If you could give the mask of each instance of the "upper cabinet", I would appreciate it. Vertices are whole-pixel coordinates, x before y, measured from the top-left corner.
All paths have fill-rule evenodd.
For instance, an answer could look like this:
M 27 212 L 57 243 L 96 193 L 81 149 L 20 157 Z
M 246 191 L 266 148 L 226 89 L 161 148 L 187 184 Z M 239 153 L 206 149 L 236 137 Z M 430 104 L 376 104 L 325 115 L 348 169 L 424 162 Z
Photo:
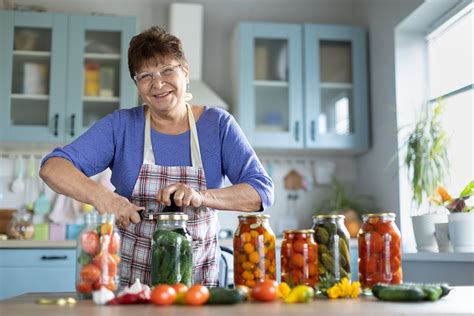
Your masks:
M 366 43 L 366 33 L 362 28 L 345 26 L 250 23 L 245 22 L 238 25 L 235 36 L 235 40 L 237 54 L 235 62 L 237 79 L 236 117 L 253 146 L 257 148 L 305 148 L 347 150 L 354 152 L 361 152 L 369 149 L 369 136 Z
M 78 136 L 95 122 L 107 114 L 119 108 L 130 107 L 136 105 L 135 88 L 128 74 L 127 59 L 128 42 L 136 32 L 136 21 L 134 17 L 82 16 L 53 13 L 44 13 L 9 11 L 1 11 L 0 16 L 1 29 L 0 56 L 0 77 L 0 97 L 2 141 L 39 142 L 69 142 Z

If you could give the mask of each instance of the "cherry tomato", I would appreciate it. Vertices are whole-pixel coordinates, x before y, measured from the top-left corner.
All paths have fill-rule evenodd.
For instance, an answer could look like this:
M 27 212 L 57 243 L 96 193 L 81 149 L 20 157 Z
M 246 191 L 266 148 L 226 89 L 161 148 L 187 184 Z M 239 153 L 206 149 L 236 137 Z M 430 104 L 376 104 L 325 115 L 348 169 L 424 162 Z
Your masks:
M 191 286 L 186 293 L 184 299 L 186 304 L 195 306 L 204 304 L 209 299 L 210 293 L 206 286 L 200 285 L 201 284 L 198 284 Z
M 153 288 L 153 289 L 151 293 L 151 301 L 153 304 L 160 305 L 168 305 L 172 304 L 175 300 L 177 296 L 176 290 L 172 287 L 168 285 L 158 285 Z
M 88 264 L 83 266 L 80 272 L 80 275 L 83 280 L 92 283 L 92 284 L 100 279 L 101 273 L 100 269 L 95 265 L 93 264 Z
M 276 281 L 270 280 L 266 280 L 268 281 L 264 281 L 256 283 L 255 285 L 252 289 L 251 296 L 255 299 L 259 301 L 265 302 L 269 302 L 273 301 L 277 299 L 277 288 L 278 284 Z
M 94 231 L 89 231 L 84 233 L 81 237 L 81 246 L 83 251 L 85 252 L 93 255 L 97 253 L 99 245 L 99 239 L 98 234 Z
M 76 290 L 80 293 L 86 294 L 90 294 L 92 291 L 92 284 L 89 282 L 83 280 L 79 280 L 76 285 Z

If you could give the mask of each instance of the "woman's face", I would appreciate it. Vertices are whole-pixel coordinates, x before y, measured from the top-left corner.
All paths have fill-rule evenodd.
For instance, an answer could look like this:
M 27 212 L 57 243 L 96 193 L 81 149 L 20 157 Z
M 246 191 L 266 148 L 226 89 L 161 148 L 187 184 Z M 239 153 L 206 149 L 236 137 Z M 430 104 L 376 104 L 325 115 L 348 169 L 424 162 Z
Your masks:
M 184 98 L 189 76 L 187 65 L 181 63 L 175 59 L 169 58 L 161 60 L 152 60 L 144 64 L 142 68 L 137 71 L 134 79 L 143 102 L 156 111 L 168 111 L 180 105 L 184 105 Z

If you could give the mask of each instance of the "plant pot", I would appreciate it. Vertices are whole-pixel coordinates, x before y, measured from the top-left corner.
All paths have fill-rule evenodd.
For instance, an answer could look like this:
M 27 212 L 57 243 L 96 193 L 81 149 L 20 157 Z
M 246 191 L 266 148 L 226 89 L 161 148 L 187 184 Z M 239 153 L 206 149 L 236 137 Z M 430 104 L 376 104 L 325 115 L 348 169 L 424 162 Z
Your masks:
M 437 242 L 435 236 L 435 224 L 438 223 L 447 222 L 447 218 L 446 214 L 424 214 L 426 215 L 412 216 L 412 221 L 415 238 L 418 252 L 438 252 L 438 247 Z
M 439 251 L 440 252 L 453 252 L 453 248 L 451 243 L 449 237 L 448 223 L 435 223 L 435 236 L 437 243 Z
M 452 213 L 448 215 L 448 220 L 449 236 L 455 252 L 474 252 L 474 212 L 463 212 L 459 213 Z

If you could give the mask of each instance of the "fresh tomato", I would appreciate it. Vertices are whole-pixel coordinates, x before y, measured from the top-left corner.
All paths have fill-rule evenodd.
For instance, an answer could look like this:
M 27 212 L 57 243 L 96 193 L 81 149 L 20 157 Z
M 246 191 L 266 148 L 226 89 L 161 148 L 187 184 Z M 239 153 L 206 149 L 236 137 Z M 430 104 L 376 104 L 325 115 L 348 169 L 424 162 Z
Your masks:
M 270 280 L 266 280 L 268 281 L 257 282 L 253 288 L 251 294 L 253 298 L 259 301 L 266 302 L 271 302 L 277 299 L 277 288 L 278 284 L 276 281 Z
M 172 304 L 175 300 L 177 296 L 177 294 L 174 288 L 168 285 L 158 285 L 153 288 L 153 289 L 151 293 L 151 301 L 153 304 L 160 305 L 168 305 Z
M 99 238 L 97 232 L 93 231 L 86 231 L 81 237 L 81 246 L 83 251 L 89 254 L 95 255 L 97 253 L 99 245 Z
M 101 271 L 100 270 L 96 265 L 92 264 L 88 264 L 83 266 L 80 272 L 80 275 L 83 280 L 92 283 L 96 282 L 100 279 L 101 275 Z
M 210 294 L 210 293 L 207 287 L 200 284 L 196 284 L 196 285 L 191 286 L 186 293 L 184 299 L 186 304 L 195 306 L 205 304 L 209 298 Z
M 180 304 L 185 304 L 184 297 L 187 291 L 188 291 L 188 287 L 184 284 L 182 283 L 179 283 L 172 285 L 177 294 L 177 296 L 175 302 L 175 303 Z
M 76 288 L 79 293 L 88 294 L 90 294 L 91 293 L 93 288 L 91 283 L 83 280 L 78 280 L 76 284 Z

